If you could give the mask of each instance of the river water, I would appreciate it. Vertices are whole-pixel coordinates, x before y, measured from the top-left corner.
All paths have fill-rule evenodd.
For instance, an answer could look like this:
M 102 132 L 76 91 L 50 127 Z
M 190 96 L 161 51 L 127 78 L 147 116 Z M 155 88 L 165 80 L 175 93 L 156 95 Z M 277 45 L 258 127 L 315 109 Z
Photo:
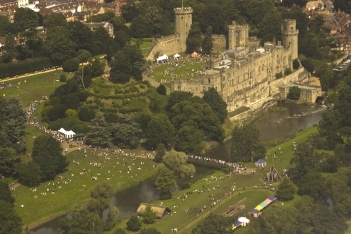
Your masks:
M 267 111 L 263 116 L 254 121 L 260 132 L 261 141 L 281 141 L 292 136 L 301 130 L 310 127 L 319 122 L 326 110 L 325 106 L 317 105 L 299 105 L 287 103 L 279 104 L 279 106 L 287 109 L 286 111 L 276 112 Z M 112 199 L 113 205 L 117 207 L 120 213 L 120 216 L 126 216 L 128 217 L 134 214 L 140 203 L 158 199 L 159 195 L 153 186 L 153 181 L 148 180 L 143 182 L 138 185 L 117 194 Z M 30 234 L 58 234 L 59 224 L 60 217 L 59 217 L 38 227 L 30 232 Z M 208 152 L 206 156 L 219 159 L 226 159 L 230 153 L 231 139 Z M 209 169 L 197 167 L 197 175 L 204 174 L 209 171 L 207 170 Z

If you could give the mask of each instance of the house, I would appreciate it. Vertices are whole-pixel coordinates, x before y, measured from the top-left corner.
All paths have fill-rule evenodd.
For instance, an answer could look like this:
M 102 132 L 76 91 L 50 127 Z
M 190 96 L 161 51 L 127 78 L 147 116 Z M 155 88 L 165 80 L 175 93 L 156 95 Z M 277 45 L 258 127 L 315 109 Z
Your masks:
M 141 203 L 139 207 L 138 208 L 136 213 L 139 215 L 143 215 L 147 206 L 150 206 L 152 211 L 153 210 L 156 214 L 158 216 L 156 217 L 160 219 L 162 218 L 166 215 L 172 211 L 168 208 L 168 207 L 156 205 L 155 204 Z
M 340 26 L 336 23 L 333 21 L 328 21 L 324 22 L 324 23 L 322 27 L 322 29 L 326 32 L 331 36 L 336 36 L 337 34 L 340 30 Z
M 82 23 L 91 29 L 93 31 L 95 31 L 97 28 L 102 27 L 107 31 L 110 36 L 110 37 L 114 37 L 114 28 L 112 24 L 108 22 L 103 22 L 99 23 L 95 22 L 92 22 L 88 23 Z

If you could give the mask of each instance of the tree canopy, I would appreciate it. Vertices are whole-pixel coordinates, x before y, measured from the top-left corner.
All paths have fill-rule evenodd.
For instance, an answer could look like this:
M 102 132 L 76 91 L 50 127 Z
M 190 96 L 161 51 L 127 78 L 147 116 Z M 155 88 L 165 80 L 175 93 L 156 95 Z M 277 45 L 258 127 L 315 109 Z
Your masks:
M 252 124 L 247 124 L 249 125 L 244 125 L 240 127 L 236 127 L 233 131 L 232 136 L 232 142 L 230 158 L 229 159 L 233 162 L 248 161 L 264 157 L 266 153 L 266 149 L 259 139 L 260 135 L 256 125 Z

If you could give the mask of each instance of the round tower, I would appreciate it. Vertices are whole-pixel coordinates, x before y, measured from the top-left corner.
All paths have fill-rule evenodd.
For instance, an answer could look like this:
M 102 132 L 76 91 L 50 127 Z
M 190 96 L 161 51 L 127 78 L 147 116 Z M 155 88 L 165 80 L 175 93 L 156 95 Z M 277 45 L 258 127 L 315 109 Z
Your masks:
M 179 42 L 181 46 L 181 50 L 184 51 L 186 47 L 186 40 L 189 33 L 192 22 L 192 15 L 193 9 L 190 7 L 180 7 L 174 9 L 175 15 L 175 35 L 179 38 Z
M 282 39 L 283 45 L 285 49 L 290 49 L 291 53 L 291 59 L 293 60 L 298 58 L 298 37 L 299 31 L 300 30 L 296 29 L 296 20 L 294 19 L 285 19 L 282 24 L 281 27 L 282 35 Z

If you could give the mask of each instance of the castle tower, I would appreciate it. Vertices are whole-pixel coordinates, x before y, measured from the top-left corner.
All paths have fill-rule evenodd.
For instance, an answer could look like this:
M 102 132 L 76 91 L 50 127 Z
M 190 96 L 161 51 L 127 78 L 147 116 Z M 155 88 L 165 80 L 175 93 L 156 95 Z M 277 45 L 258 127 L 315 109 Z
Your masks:
M 228 48 L 231 49 L 235 48 L 236 46 L 236 39 L 235 35 L 236 27 L 236 23 L 234 20 L 231 25 L 228 25 Z
M 193 9 L 190 7 L 180 7 L 174 9 L 175 15 L 175 35 L 179 37 L 180 51 L 185 51 L 186 47 L 186 40 L 192 24 L 192 15 Z
M 231 25 L 228 25 L 228 45 L 229 49 L 232 49 L 236 47 L 246 47 L 248 43 L 248 39 L 249 27 L 247 24 L 243 25 L 239 25 L 234 21 L 233 20 Z
M 293 60 L 298 58 L 298 37 L 299 31 L 300 30 L 296 29 L 296 20 L 290 19 L 285 19 L 282 24 L 281 27 L 282 35 L 282 39 L 283 45 L 285 49 L 289 49 L 290 47 L 291 53 L 291 59 Z

